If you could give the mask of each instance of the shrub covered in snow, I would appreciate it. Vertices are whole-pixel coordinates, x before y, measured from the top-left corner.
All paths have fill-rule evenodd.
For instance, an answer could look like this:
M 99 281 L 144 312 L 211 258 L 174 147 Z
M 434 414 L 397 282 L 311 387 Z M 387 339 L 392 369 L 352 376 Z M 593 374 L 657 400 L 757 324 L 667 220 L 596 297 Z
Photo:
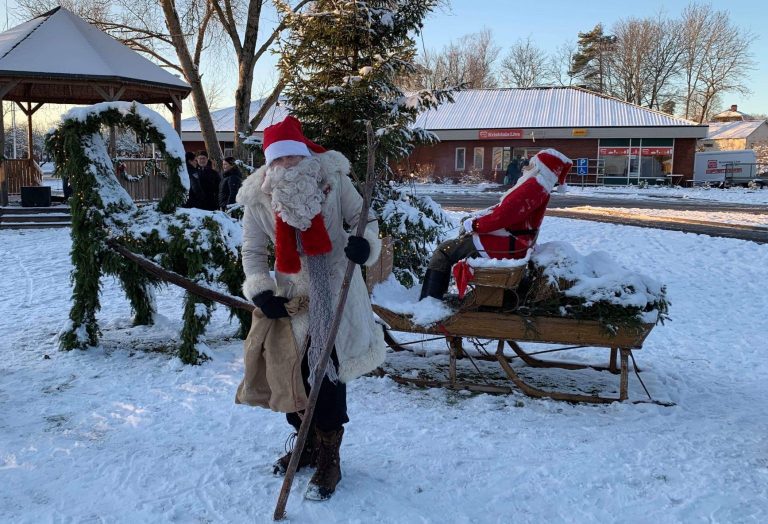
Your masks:
M 136 324 L 152 324 L 155 311 L 152 288 L 161 282 L 109 248 L 109 242 L 116 242 L 168 269 L 199 283 L 222 286 L 231 293 L 238 294 L 243 278 L 238 249 L 241 242 L 241 229 L 234 219 L 223 213 L 177 208 L 186 201 L 189 181 L 184 162 L 184 150 L 178 135 L 160 115 L 140 104 L 123 102 L 112 102 L 72 110 L 63 117 L 62 124 L 48 135 L 48 147 L 63 175 L 68 177 L 74 190 L 70 201 L 72 220 L 73 303 L 70 313 L 70 326 L 61 335 L 62 349 L 83 348 L 97 344 L 99 335 L 96 313 L 100 309 L 99 299 L 100 281 L 103 274 L 115 275 L 120 281 L 134 311 Z M 100 130 L 106 126 L 129 127 L 144 141 L 150 141 L 159 148 L 168 169 L 168 191 L 160 202 L 138 207 L 119 183 Z M 210 316 L 211 302 L 188 293 L 186 297 L 180 356 L 185 362 L 196 363 L 201 357 L 195 346 Z M 247 332 L 250 316 L 237 310 L 242 326 L 241 335 Z
M 442 241 L 446 230 L 452 227 L 453 221 L 432 198 L 425 195 L 417 195 L 407 186 L 398 185 L 391 183 L 379 186 L 372 205 L 379 216 L 380 228 L 383 234 L 392 236 L 394 243 L 394 273 L 401 283 L 409 287 L 422 280 L 428 262 L 435 245 Z

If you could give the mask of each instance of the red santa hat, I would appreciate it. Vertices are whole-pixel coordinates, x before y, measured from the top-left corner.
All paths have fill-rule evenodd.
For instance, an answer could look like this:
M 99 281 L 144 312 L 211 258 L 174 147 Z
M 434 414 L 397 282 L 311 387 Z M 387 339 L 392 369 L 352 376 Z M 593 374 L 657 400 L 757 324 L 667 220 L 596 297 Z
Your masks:
M 303 135 L 301 122 L 296 118 L 292 116 L 287 116 L 283 121 L 268 127 L 264 130 L 263 147 L 267 166 L 275 159 L 286 156 L 301 156 L 310 157 L 312 152 L 319 153 L 323 153 L 327 151 L 321 146 L 309 140 Z
M 565 183 L 565 179 L 573 164 L 572 160 L 567 157 L 555 149 L 546 149 L 539 152 L 531 158 L 531 163 L 542 172 L 554 176 L 561 185 Z

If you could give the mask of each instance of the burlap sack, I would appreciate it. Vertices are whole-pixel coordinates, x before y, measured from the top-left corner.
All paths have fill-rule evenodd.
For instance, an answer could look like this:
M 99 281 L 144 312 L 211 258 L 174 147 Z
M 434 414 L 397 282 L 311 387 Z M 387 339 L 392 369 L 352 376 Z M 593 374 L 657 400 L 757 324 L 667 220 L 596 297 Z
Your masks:
M 243 380 L 239 386 L 236 395 L 235 403 L 267 408 L 279 412 L 290 413 L 305 410 L 307 398 L 301 374 L 301 364 L 303 353 L 296 342 L 291 326 L 291 316 L 306 312 L 309 304 L 308 297 L 296 297 L 285 304 L 290 317 L 278 319 L 269 319 L 264 316 L 259 308 L 254 309 L 252 326 L 244 345 L 244 355 L 245 371 Z

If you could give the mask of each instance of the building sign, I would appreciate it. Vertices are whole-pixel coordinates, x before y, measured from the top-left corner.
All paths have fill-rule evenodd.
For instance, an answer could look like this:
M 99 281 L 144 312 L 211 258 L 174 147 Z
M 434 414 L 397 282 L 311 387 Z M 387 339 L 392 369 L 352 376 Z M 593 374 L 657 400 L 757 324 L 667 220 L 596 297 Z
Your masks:
M 479 130 L 479 139 L 482 140 L 509 139 L 519 139 L 523 138 L 523 129 L 495 129 L 491 130 Z
M 572 136 L 577 137 L 582 137 L 587 136 L 587 129 L 583 128 L 576 128 L 572 129 Z
M 577 175 L 584 176 L 588 174 L 588 158 L 577 158 L 576 161 L 577 171 Z
M 640 152 L 640 147 L 600 147 L 599 152 L 600 156 L 626 156 L 630 155 L 637 156 Z
M 642 147 L 641 150 L 643 156 L 671 156 L 673 153 L 673 147 Z

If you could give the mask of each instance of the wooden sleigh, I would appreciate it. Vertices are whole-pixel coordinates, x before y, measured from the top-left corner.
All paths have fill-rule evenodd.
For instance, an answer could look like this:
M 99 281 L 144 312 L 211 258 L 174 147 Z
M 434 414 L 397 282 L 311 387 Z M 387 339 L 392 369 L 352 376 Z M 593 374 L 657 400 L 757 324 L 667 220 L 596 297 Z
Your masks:
M 557 317 L 525 316 L 504 307 L 505 297 L 514 293 L 524 274 L 525 267 L 512 268 L 475 268 L 471 291 L 464 299 L 456 313 L 440 322 L 429 326 L 414 324 L 409 317 L 375 305 L 373 310 L 386 323 L 385 340 L 394 352 L 406 351 L 405 344 L 398 343 L 392 335 L 392 331 L 432 335 L 445 338 L 448 344 L 448 380 L 405 377 L 379 370 L 379 374 L 389 376 L 398 383 L 429 387 L 441 387 L 491 393 L 511 393 L 513 388 L 489 383 L 474 383 L 461 380 L 457 375 L 457 360 L 470 359 L 476 370 L 481 372 L 474 360 L 497 362 L 512 384 L 528 396 L 575 402 L 606 403 L 628 400 L 629 359 L 637 372 L 632 351 L 640 349 L 655 324 L 642 324 L 636 328 L 619 328 L 610 332 L 598 322 Z M 593 369 L 619 375 L 619 397 L 609 397 L 540 389 L 526 382 L 511 364 L 515 359 L 519 359 L 529 366 L 537 368 L 558 368 L 568 370 Z M 594 365 L 540 359 L 520 347 L 520 342 L 562 345 L 567 347 L 546 350 L 541 353 L 583 348 L 608 348 L 610 352 L 607 365 Z M 463 348 L 464 339 L 476 339 L 497 341 L 495 353 L 477 352 L 474 356 Z M 514 357 L 504 354 L 505 344 L 513 351 Z

